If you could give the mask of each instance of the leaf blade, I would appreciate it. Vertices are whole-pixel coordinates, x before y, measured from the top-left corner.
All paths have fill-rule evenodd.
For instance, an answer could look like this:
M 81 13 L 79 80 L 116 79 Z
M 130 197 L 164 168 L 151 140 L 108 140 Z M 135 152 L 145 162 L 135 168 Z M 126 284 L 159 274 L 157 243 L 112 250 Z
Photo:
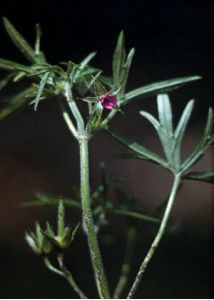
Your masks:
M 5 28 L 11 39 L 17 48 L 24 54 L 27 59 L 33 63 L 39 63 L 40 61 L 39 57 L 37 56 L 32 48 L 22 35 L 18 32 L 9 20 L 5 17 L 3 17 L 3 21 Z
M 174 133 L 175 142 L 174 144 L 173 151 L 175 163 L 177 167 L 180 167 L 180 162 L 181 144 L 186 128 L 193 110 L 194 104 L 194 100 L 190 100 L 187 104 L 183 111 L 183 112 Z
M 48 79 L 50 75 L 50 72 L 46 72 L 43 76 L 40 82 L 38 90 L 37 95 L 34 101 L 34 110 L 36 111 L 41 98 L 46 84 L 47 84 Z
M 165 167 L 167 167 L 167 163 L 165 160 L 155 153 L 148 149 L 135 142 L 134 142 L 123 136 L 116 133 L 111 130 L 107 130 L 108 133 L 115 139 L 119 141 L 126 146 L 131 150 L 141 156 L 142 158 L 143 159 L 151 161 L 157 164 L 159 164 Z
M 166 94 L 159 94 L 157 97 L 157 103 L 159 119 L 160 123 L 165 129 L 169 137 L 172 136 L 173 128 L 172 119 L 172 115 L 171 106 L 168 95 Z
M 189 156 L 184 162 L 181 167 L 182 171 L 183 172 L 184 172 L 191 167 L 196 164 L 197 161 L 202 157 L 207 146 L 213 143 L 213 139 L 212 132 L 214 124 L 214 113 L 212 108 L 210 107 L 209 109 L 205 127 L 201 138 L 199 142 L 196 146 L 193 151 Z
M 10 98 L 10 104 L 5 107 L 4 108 L 0 110 L 0 121 L 12 114 L 14 112 L 22 107 L 27 104 L 30 100 L 27 96 L 34 90 L 34 86 L 33 88 L 32 86 L 25 89 L 19 93 L 14 96 Z
M 133 58 L 135 53 L 135 49 L 133 47 L 128 54 L 126 62 L 124 66 L 124 70 L 121 81 L 121 87 L 119 93 L 118 92 L 119 99 L 123 96 L 125 91 L 128 79 L 129 73 L 132 63 Z
M 214 183 L 214 170 L 210 170 L 208 171 L 201 171 L 189 172 L 185 173 L 182 177 L 185 179 L 191 180 L 202 181 L 210 183 Z
M 202 78 L 199 76 L 189 76 L 187 77 L 183 77 L 172 79 L 162 81 L 146 85 L 142 87 L 136 89 L 125 94 L 124 98 L 120 103 L 121 105 L 125 105 L 127 104 L 135 98 L 140 96 L 145 97 L 155 95 L 162 93 L 168 92 L 178 88 L 182 86 L 200 79 Z
M 22 71 L 28 74 L 32 73 L 31 72 L 31 68 L 28 66 L 12 61 L 6 59 L 0 58 L 0 69 L 7 71 L 18 71 L 16 70 Z
M 121 31 L 118 38 L 113 56 L 112 70 L 113 76 L 113 81 L 116 87 L 119 87 L 121 83 L 121 78 L 122 66 L 124 65 L 125 57 L 125 40 L 124 33 L 125 32 Z

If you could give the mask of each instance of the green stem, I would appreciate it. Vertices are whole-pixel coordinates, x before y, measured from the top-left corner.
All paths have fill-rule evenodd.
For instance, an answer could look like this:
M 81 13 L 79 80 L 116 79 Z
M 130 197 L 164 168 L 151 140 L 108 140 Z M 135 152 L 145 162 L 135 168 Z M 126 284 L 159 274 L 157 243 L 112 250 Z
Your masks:
M 44 263 L 47 268 L 47 269 L 56 274 L 60 276 L 64 277 L 64 276 L 63 272 L 58 269 L 54 267 L 47 257 L 44 258 Z
M 65 92 L 64 90 L 65 97 L 67 100 L 68 105 L 76 121 L 77 125 L 78 131 L 81 132 L 84 130 L 84 121 L 80 112 L 73 98 L 72 92 L 71 90 L 71 86 L 69 82 L 66 82 L 65 85 Z
M 115 299 L 119 299 L 123 291 L 126 286 L 128 279 L 130 271 L 130 269 L 133 253 L 134 248 L 136 239 L 136 230 L 134 227 L 130 227 L 128 230 L 127 234 L 127 238 L 125 250 L 124 261 L 122 265 L 121 271 L 121 275 L 120 276 L 114 292 L 113 294 L 113 298 Z
M 110 120 L 114 117 L 117 112 L 117 110 L 115 109 L 113 109 L 102 122 L 100 125 L 100 128 L 106 128 Z
M 96 234 L 95 231 L 90 203 L 89 175 L 89 166 L 88 143 L 88 138 L 86 134 L 86 136 L 82 135 L 79 139 L 80 151 L 80 164 L 81 186 L 81 195 L 83 216 L 83 220 L 86 228 L 86 232 L 93 266 L 95 274 L 96 283 L 100 297 L 105 299 L 110 298 L 107 281 L 105 274 L 103 265 Z
M 61 252 L 59 255 L 58 253 L 58 260 L 60 268 L 62 271 L 64 276 L 77 294 L 78 294 L 81 299 L 87 299 L 87 297 L 86 296 L 78 286 L 74 280 L 72 275 L 70 271 L 68 270 L 64 264 L 64 260 L 63 255 Z
M 82 299 L 87 299 L 86 295 L 83 293 L 74 280 L 72 275 L 70 271 L 66 268 L 63 261 L 63 258 L 60 254 L 60 258 L 58 258 L 60 266 L 60 270 L 54 267 L 51 262 L 50 262 L 48 258 L 44 258 L 44 262 L 47 268 L 52 272 L 62 277 L 66 278 L 69 284 L 79 296 Z
M 141 280 L 144 273 L 158 246 L 160 241 L 163 236 L 165 232 L 166 227 L 175 198 L 181 180 L 180 175 L 175 175 L 175 176 L 172 188 L 167 205 L 165 210 L 164 215 L 162 220 L 157 234 L 146 256 L 141 265 L 134 282 L 128 295 L 127 299 L 132 299 L 134 296 L 136 292 Z
M 66 124 L 67 124 L 67 126 L 70 131 L 75 138 L 78 139 L 78 133 L 68 113 L 64 105 L 62 104 L 64 103 L 60 103 L 60 106 L 62 111 L 62 115 Z

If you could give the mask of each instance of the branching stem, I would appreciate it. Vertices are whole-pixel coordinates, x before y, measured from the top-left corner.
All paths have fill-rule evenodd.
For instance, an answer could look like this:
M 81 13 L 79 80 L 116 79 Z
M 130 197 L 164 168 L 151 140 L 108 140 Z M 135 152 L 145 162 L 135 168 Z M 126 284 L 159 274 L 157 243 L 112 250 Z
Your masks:
M 66 268 L 64 264 L 63 255 L 61 254 L 58 255 L 58 260 L 60 268 L 60 270 L 53 266 L 52 264 L 48 258 L 44 258 L 44 262 L 47 268 L 54 273 L 60 276 L 65 278 L 68 282 L 69 284 L 79 296 L 82 299 L 87 299 L 87 297 L 86 296 L 78 286 L 74 280 L 72 275 L 70 271 Z

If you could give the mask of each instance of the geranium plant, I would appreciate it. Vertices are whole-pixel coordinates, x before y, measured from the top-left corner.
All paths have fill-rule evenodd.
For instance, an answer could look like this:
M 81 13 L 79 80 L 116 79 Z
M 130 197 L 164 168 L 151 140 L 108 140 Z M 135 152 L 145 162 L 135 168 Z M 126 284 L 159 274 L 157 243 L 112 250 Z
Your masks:
M 167 93 L 186 84 L 199 80 L 201 76 L 193 76 L 171 79 L 143 86 L 128 92 L 126 87 L 135 49 L 133 48 L 126 54 L 125 48 L 124 33 L 120 33 L 113 56 L 112 69 L 112 76 L 106 76 L 101 69 L 91 66 L 91 62 L 96 53 L 91 53 L 79 63 L 71 61 L 61 63 L 54 65 L 50 64 L 44 53 L 40 48 L 41 27 L 36 24 L 36 38 L 34 49 L 15 28 L 7 18 L 2 18 L 5 28 L 14 44 L 23 54 L 29 63 L 23 64 L 6 59 L 0 58 L 0 69 L 6 72 L 0 84 L 1 89 L 5 88 L 8 83 L 13 84 L 27 77 L 29 85 L 10 98 L 0 112 L 0 119 L 3 119 L 23 107 L 29 105 L 38 113 L 43 101 L 57 100 L 61 114 L 72 136 L 79 145 L 80 167 L 80 186 L 75 199 L 59 199 L 42 194 L 37 195 L 37 199 L 26 204 L 29 205 L 58 206 L 57 231 L 53 230 L 53 225 L 47 222 L 46 228 L 42 228 L 38 222 L 34 232 L 26 232 L 25 237 L 28 244 L 37 255 L 41 256 L 45 265 L 49 270 L 66 279 L 70 285 L 81 298 L 87 298 L 87 291 L 77 285 L 78 280 L 73 275 L 64 262 L 64 250 L 69 248 L 76 235 L 81 231 L 87 236 L 89 253 L 95 277 L 98 298 L 120 298 L 126 286 L 130 284 L 130 290 L 126 298 L 134 298 L 146 268 L 158 247 L 161 239 L 164 235 L 169 218 L 181 181 L 188 179 L 213 182 L 214 174 L 213 170 L 205 171 L 191 172 L 190 168 L 200 160 L 208 146 L 214 142 L 213 127 L 213 109 L 209 109 L 208 115 L 204 131 L 198 144 L 187 158 L 181 161 L 181 145 L 194 105 L 194 100 L 189 101 L 183 111 L 178 124 L 174 126 L 171 104 Z M 89 152 L 88 145 L 91 139 L 96 137 L 96 132 L 103 130 L 128 148 L 129 152 L 116 155 L 125 159 L 139 159 L 154 163 L 168 170 L 174 178 L 173 184 L 161 218 L 146 215 L 137 209 L 123 191 L 123 203 L 115 207 L 108 197 L 108 189 L 118 187 L 118 182 L 109 179 L 103 164 L 101 168 L 102 184 L 94 191 L 90 191 L 89 164 Z M 156 223 L 158 229 L 147 255 L 143 258 L 134 282 L 131 284 L 127 281 L 130 270 L 130 252 L 132 252 L 133 241 L 136 237 L 136 232 L 133 226 L 128 229 L 127 242 L 127 251 L 118 282 L 114 291 L 110 291 L 104 267 L 98 239 L 100 228 L 106 224 L 109 214 L 122 215 L 126 217 Z M 123 112 L 123 107 L 133 102 L 136 98 L 140 99 L 157 94 L 157 101 L 158 119 L 146 111 L 140 111 L 140 115 L 148 120 L 154 128 L 162 146 L 164 155 L 162 156 L 126 137 L 120 135 L 117 131 L 111 128 L 110 121 L 118 113 Z M 77 225 L 71 227 L 65 223 L 64 216 L 66 205 L 80 210 L 82 217 Z M 57 266 L 52 261 L 52 253 L 57 257 Z

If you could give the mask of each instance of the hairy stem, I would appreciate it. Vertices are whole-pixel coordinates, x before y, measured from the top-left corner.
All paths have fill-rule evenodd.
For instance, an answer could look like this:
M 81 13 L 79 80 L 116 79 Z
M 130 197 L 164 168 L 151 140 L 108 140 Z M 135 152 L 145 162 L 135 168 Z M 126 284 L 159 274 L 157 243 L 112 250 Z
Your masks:
M 103 265 L 96 234 L 95 231 L 90 203 L 89 175 L 89 166 L 88 143 L 88 138 L 86 134 L 86 136 L 82 135 L 79 139 L 80 151 L 80 164 L 81 186 L 81 198 L 82 204 L 83 220 L 85 225 L 88 242 L 89 247 L 93 266 L 95 274 L 96 283 L 100 297 L 105 299 L 110 298 L 107 281 L 105 274 Z
M 156 250 L 162 237 L 163 237 L 170 214 L 174 201 L 181 179 L 180 180 L 180 175 L 175 175 L 175 176 L 172 188 L 167 205 L 165 210 L 164 215 L 162 220 L 157 234 L 146 256 L 141 265 L 134 282 L 128 295 L 127 299 L 132 299 L 134 296 L 140 283 L 144 273 Z
M 127 238 L 125 250 L 124 261 L 121 268 L 121 274 L 120 276 L 114 292 L 113 294 L 113 298 L 115 299 L 119 299 L 123 291 L 126 286 L 128 279 L 130 271 L 132 258 L 136 239 L 136 230 L 134 227 L 130 227 L 128 230 L 127 234 Z

